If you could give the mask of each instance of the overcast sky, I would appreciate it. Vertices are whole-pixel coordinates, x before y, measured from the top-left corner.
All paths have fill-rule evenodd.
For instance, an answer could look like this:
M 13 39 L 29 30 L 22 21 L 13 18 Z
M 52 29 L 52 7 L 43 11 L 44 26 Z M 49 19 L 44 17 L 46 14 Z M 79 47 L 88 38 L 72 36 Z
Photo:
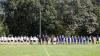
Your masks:
M 0 2 L 3 1 L 7 1 L 5 0 L 0 0 Z

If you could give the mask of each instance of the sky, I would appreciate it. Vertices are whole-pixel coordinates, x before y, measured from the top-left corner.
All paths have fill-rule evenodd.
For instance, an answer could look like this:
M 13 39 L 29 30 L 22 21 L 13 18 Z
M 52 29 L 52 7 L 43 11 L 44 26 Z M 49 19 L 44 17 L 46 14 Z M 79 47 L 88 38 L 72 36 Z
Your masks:
M 4 1 L 3 2 L 8 0 L 0 0 L 0 2 Z

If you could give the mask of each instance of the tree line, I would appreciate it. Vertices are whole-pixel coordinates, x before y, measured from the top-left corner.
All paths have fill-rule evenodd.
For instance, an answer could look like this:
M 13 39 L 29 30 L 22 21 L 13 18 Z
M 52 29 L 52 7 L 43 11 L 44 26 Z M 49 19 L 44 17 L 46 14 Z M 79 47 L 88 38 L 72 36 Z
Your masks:
M 29 35 L 27 36 L 35 35 L 39 34 L 39 21 L 41 16 L 41 23 L 42 29 L 41 27 L 42 33 L 43 34 L 47 34 L 51 35 L 52 34 L 57 35 L 61 34 L 70 35 L 84 35 L 99 34 L 100 32 L 100 0 L 4 0 L 4 2 L 0 2 L 1 3 L 4 5 L 4 10 L 3 10 L 5 14 L 4 15 L 0 15 L 0 35 L 7 35 L 11 34 L 15 36 L 22 35 Z

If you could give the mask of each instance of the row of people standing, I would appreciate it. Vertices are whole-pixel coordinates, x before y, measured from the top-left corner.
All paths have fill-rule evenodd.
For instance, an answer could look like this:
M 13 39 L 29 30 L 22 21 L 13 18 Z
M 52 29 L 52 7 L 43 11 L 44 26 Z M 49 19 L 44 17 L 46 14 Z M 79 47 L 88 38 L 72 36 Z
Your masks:
M 37 36 L 39 44 L 64 44 L 66 41 L 66 37 L 64 35 L 58 36 L 53 36 L 55 35 L 50 36 L 46 35 L 42 35 L 41 37 Z
M 32 37 L 24 36 L 13 37 L 12 35 L 12 37 L 8 37 L 4 36 L 0 37 L 0 43 L 4 43 L 2 44 L 7 43 L 27 43 L 30 44 L 28 43 L 33 44 L 87 44 L 91 43 L 95 44 L 99 44 L 100 40 L 100 37 L 98 36 L 67 36 L 61 35 L 57 36 L 53 35 L 52 36 L 46 35 L 42 35 L 40 38 L 37 34 L 37 36 L 32 36 L 34 37 L 30 36 Z
M 96 36 L 79 36 L 75 37 L 77 36 L 71 36 L 73 37 L 68 37 L 67 40 L 68 44 L 87 44 L 91 43 L 95 44 L 99 44 L 100 40 L 100 37 Z
M 42 36 L 41 37 L 41 38 L 37 36 L 38 38 L 39 45 L 40 44 L 46 44 L 44 43 L 49 44 L 87 44 L 91 43 L 95 44 L 99 44 L 100 40 L 100 37 L 98 36 L 70 36 L 66 37 L 63 35 L 56 36 L 52 35 L 53 36 L 44 35 Z

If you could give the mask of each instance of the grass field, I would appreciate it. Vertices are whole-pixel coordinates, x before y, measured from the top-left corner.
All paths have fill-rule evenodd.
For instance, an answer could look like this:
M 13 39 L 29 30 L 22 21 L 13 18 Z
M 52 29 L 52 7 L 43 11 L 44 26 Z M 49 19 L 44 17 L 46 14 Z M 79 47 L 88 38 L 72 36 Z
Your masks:
M 0 56 L 100 56 L 100 45 L 0 45 Z

